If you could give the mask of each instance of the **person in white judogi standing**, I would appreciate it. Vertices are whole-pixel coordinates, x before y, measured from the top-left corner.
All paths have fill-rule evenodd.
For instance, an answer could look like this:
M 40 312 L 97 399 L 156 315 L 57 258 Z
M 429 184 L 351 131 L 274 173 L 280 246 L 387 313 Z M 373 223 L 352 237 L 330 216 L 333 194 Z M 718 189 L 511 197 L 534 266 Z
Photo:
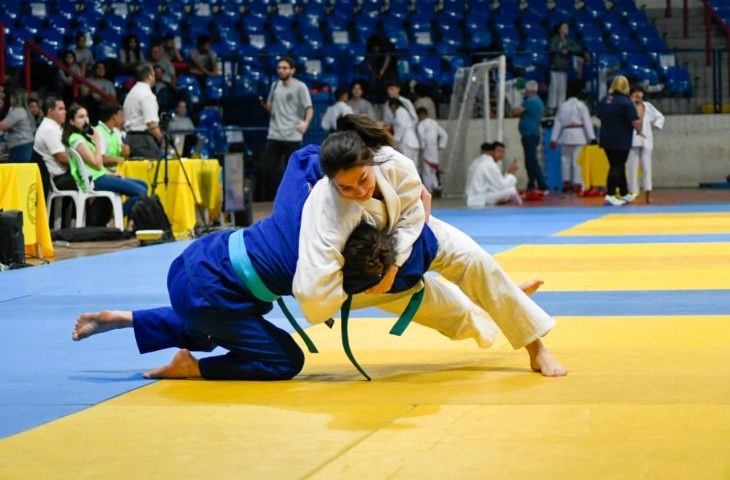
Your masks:
M 433 119 L 429 117 L 428 110 L 423 107 L 417 108 L 417 113 L 419 120 L 417 127 L 417 131 L 420 144 L 420 172 L 422 181 L 427 190 L 432 193 L 441 191 L 441 187 L 439 175 L 441 171 L 439 165 L 439 149 L 447 148 L 448 136 L 445 130 Z
M 633 139 L 626 166 L 628 187 L 630 195 L 637 196 L 639 192 L 638 171 L 639 165 L 641 165 L 642 175 L 642 187 L 645 193 L 646 203 L 651 203 L 652 179 L 653 128 L 662 129 L 665 121 L 664 115 L 655 107 L 651 103 L 643 101 L 644 91 L 641 86 L 636 85 L 631 88 L 630 96 L 639 115 L 642 126 L 642 135 L 638 135 L 634 132 Z
M 508 173 L 502 173 L 501 162 L 504 155 L 504 143 L 498 142 L 484 143 L 480 146 L 482 155 L 473 161 L 469 168 L 467 176 L 467 183 L 465 192 L 467 206 L 474 207 L 494 206 L 499 204 L 508 203 L 522 204 L 522 201 L 516 188 L 517 180 L 514 174 L 518 167 L 516 161 L 511 164 Z
M 419 154 L 419 148 L 420 146 L 418 136 L 416 132 L 416 118 L 412 117 L 409 111 L 399 99 L 391 98 L 388 102 L 387 106 L 393 117 L 392 123 L 393 135 L 397 143 L 398 149 L 402 154 L 411 160 L 417 165 Z
M 580 99 L 581 89 L 579 82 L 573 80 L 568 87 L 568 99 L 560 105 L 555 117 L 551 138 L 550 148 L 554 149 L 559 144 L 561 148 L 561 163 L 562 177 L 564 184 L 564 191 L 570 190 L 573 185 L 578 185 L 580 194 L 587 189 L 582 177 L 582 171 L 577 161 L 583 146 L 595 140 L 595 133 L 588 109 L 584 102 Z
M 335 91 L 336 103 L 328 107 L 321 121 L 321 125 L 322 129 L 328 132 L 336 130 L 337 126 L 337 120 L 340 116 L 353 113 L 353 109 L 348 103 L 349 94 L 347 89 L 339 86 Z

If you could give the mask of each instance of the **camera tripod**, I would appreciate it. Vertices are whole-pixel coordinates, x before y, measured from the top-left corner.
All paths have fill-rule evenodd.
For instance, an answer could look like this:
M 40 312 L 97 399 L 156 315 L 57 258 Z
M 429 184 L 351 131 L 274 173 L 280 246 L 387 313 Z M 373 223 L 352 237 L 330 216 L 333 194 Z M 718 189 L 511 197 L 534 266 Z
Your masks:
M 194 189 L 182 162 L 182 158 L 168 130 L 169 121 L 165 124 L 163 119 L 159 126 L 163 136 L 163 150 L 157 161 L 151 189 L 151 195 L 155 195 L 156 190 L 159 183 L 159 173 L 160 167 L 164 162 L 164 172 L 163 183 L 166 189 L 169 185 L 168 168 L 168 162 L 167 153 L 169 148 L 172 148 L 174 159 L 178 162 L 186 183 L 192 195 L 194 201 L 197 214 L 203 223 L 204 233 L 209 233 L 210 229 L 201 205 L 197 197 Z M 194 227 L 193 236 L 197 234 Z

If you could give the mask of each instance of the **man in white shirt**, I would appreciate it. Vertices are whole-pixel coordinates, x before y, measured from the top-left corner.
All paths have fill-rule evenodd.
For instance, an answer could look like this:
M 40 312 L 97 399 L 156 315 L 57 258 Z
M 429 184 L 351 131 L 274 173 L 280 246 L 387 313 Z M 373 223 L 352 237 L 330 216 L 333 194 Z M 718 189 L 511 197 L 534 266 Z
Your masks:
M 387 125 L 392 125 L 395 120 L 395 114 L 389 109 L 388 104 L 390 99 L 398 99 L 402 105 L 406 110 L 410 117 L 415 122 L 417 118 L 416 110 L 412 102 L 407 98 L 400 95 L 400 85 L 397 83 L 392 83 L 387 86 L 388 101 L 386 101 L 383 107 L 383 123 Z
M 136 83 L 127 95 L 124 104 L 125 129 L 127 133 L 126 140 L 130 147 L 130 157 L 134 157 L 150 159 L 158 159 L 160 155 L 160 146 L 163 136 L 159 126 L 158 105 L 157 99 L 151 88 L 156 81 L 153 67 L 149 64 L 141 64 L 136 71 Z
M 76 190 L 77 186 L 69 171 L 69 162 L 65 147 L 62 141 L 63 124 L 66 118 L 66 109 L 64 101 L 58 97 L 48 96 L 43 103 L 43 111 L 45 116 L 36 130 L 34 138 L 33 155 L 33 161 L 38 164 L 42 174 L 44 192 L 46 196 L 51 189 L 48 177 L 52 178 L 57 188 L 61 190 Z M 42 173 L 47 171 L 47 176 Z
M 328 107 L 321 121 L 321 125 L 322 129 L 328 132 L 335 131 L 337 128 L 337 119 L 341 116 L 354 113 L 352 108 L 348 103 L 348 92 L 346 88 L 338 87 L 335 92 L 336 103 Z
M 466 200 L 467 206 L 474 207 L 492 206 L 505 203 L 521 204 L 522 201 L 516 188 L 517 179 L 514 175 L 517 169 L 517 163 L 513 162 L 510 166 L 508 173 L 502 174 L 500 163 L 504 155 L 504 144 L 499 142 L 481 144 L 482 155 L 473 161 L 467 173 Z

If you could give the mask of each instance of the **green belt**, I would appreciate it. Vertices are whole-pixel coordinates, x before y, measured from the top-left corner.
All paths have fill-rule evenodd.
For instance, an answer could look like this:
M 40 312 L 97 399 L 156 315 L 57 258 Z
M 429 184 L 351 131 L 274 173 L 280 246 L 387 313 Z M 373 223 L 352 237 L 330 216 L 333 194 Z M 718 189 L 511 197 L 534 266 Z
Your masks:
M 289 322 L 302 339 L 311 353 L 318 353 L 317 348 L 290 312 L 282 298 L 269 290 L 258 275 L 248 255 L 243 236 L 243 230 L 238 230 L 230 235 L 228 245 L 229 255 L 234 271 L 241 281 L 257 299 L 267 302 L 276 301 Z M 370 382 L 371 379 L 355 358 L 350 346 L 348 330 L 349 314 L 353 297 L 349 295 L 343 305 L 341 311 L 341 333 L 343 347 L 348 358 L 360 373 Z M 401 335 L 410 323 L 421 304 L 424 296 L 425 287 L 413 294 L 406 308 L 389 332 L 395 335 Z
M 311 353 L 318 353 L 318 350 L 312 341 L 294 318 L 281 297 L 270 291 L 259 277 L 248 255 L 243 236 L 243 230 L 238 230 L 230 235 L 228 244 L 229 256 L 234 270 L 236 274 L 241 281 L 257 299 L 266 302 L 273 302 L 275 300 L 292 326 L 302 339 Z

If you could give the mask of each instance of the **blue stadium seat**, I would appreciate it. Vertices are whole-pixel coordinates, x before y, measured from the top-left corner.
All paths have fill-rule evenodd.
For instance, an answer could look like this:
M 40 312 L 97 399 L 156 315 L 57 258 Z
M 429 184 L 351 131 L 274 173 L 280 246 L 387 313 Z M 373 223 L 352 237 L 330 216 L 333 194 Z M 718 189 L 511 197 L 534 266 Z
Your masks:
M 121 34 L 126 32 L 128 25 L 127 19 L 123 17 L 119 16 L 115 14 L 105 15 L 103 23 L 105 29 L 109 29 Z
M 112 59 L 118 59 L 118 49 L 117 45 L 102 41 L 103 42 L 98 42 L 94 45 L 93 50 L 95 60 L 100 61 L 104 61 Z
M 493 43 L 493 39 L 489 30 L 485 28 L 477 30 L 469 31 L 467 35 L 467 47 L 472 50 L 486 50 Z
M 386 34 L 397 50 L 407 50 L 410 44 L 408 37 L 404 29 L 400 28 L 401 29 L 391 29 L 386 31 Z
M 182 74 L 177 77 L 177 87 L 183 89 L 187 90 L 191 101 L 194 103 L 200 102 L 202 94 L 200 85 L 197 77 L 193 75 L 186 74 Z
M 320 50 L 324 44 L 324 40 L 322 34 L 318 28 L 308 27 L 303 27 L 300 32 L 302 38 L 306 45 L 312 49 L 316 51 Z
M 690 96 L 693 92 L 693 87 L 688 70 L 680 67 L 673 67 L 667 70 L 665 80 L 665 88 L 668 93 L 674 95 Z
M 225 78 L 220 75 L 218 76 L 207 76 L 205 79 L 205 95 L 206 99 L 211 100 L 217 101 L 222 99 L 224 95 L 225 91 Z

